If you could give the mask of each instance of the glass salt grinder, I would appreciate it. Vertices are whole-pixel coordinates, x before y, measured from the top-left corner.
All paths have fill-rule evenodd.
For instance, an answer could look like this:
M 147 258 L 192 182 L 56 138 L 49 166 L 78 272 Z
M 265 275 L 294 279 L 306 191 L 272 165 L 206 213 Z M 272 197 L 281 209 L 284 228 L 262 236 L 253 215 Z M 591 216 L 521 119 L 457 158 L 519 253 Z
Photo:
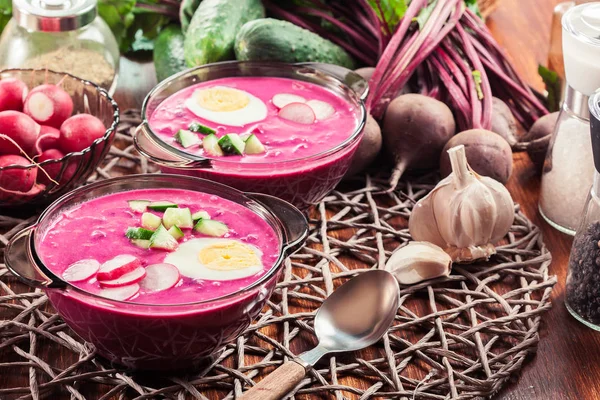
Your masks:
M 589 136 L 589 112 L 588 103 L 589 97 L 600 85 L 600 1 L 571 7 L 562 18 L 562 36 L 565 72 L 567 84 L 565 97 L 546 157 L 542 176 L 539 206 L 540 213 L 551 226 L 567 234 L 575 235 L 592 181 L 594 172 L 592 151 Z
M 69 73 L 83 79 L 89 80 L 108 90 L 112 94 L 116 87 L 120 53 L 115 37 L 106 23 L 97 14 L 97 0 L 12 0 L 13 16 L 6 26 L 0 38 L 0 68 L 37 68 Z
M 578 320 L 589 327 L 600 331 L 600 197 L 600 89 L 591 96 L 589 102 L 591 139 L 593 154 L 593 164 L 595 168 L 592 187 L 588 196 L 577 232 L 572 245 L 566 284 L 565 304 L 570 313 Z

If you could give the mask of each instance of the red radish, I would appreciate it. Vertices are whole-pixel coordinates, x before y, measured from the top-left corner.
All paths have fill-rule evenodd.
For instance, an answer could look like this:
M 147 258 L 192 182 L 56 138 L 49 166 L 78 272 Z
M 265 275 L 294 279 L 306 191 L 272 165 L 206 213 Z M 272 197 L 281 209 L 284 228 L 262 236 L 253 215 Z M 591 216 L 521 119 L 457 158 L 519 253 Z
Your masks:
M 45 185 L 39 184 L 35 184 L 28 192 L 15 191 L 4 189 L 0 186 L 0 200 L 10 203 L 11 202 L 22 203 L 27 200 L 35 197 L 44 192 L 46 189 Z
M 60 131 L 53 127 L 42 125 L 40 128 L 40 132 L 35 145 L 37 154 L 40 154 L 46 150 L 50 149 L 54 149 L 58 148 L 58 143 L 60 136 Z
M 64 154 L 58 150 L 54 149 L 48 149 L 41 153 L 37 160 L 38 164 L 48 160 L 58 160 L 65 156 Z M 45 170 L 49 177 L 55 180 L 57 179 L 62 167 L 63 162 L 56 162 L 54 163 L 50 163 L 41 167 Z M 63 183 L 71 179 L 77 170 L 77 162 L 69 162 L 60 178 L 60 182 Z M 44 173 L 40 173 L 38 179 L 40 183 L 48 184 L 50 180 Z
M 316 119 L 321 121 L 327 119 L 335 113 L 335 108 L 328 103 L 320 100 L 309 100 L 306 104 L 310 106 L 314 113 L 316 117 Z
M 144 278 L 146 274 L 146 270 L 140 266 L 132 271 L 127 273 L 116 279 L 112 280 L 104 280 L 98 282 L 104 287 L 119 287 L 128 285 L 136 283 Z
M 316 120 L 315 114 L 310 106 L 306 105 L 308 104 L 294 102 L 287 105 L 280 109 L 278 116 L 284 119 L 294 122 L 302 124 L 311 124 Z
M 27 85 L 21 80 L 14 78 L 8 78 L 0 80 L 0 111 L 12 110 L 17 111 L 23 111 L 23 104 L 28 92 Z
M 88 147 L 96 140 L 104 136 L 106 129 L 103 123 L 97 118 L 88 114 L 78 114 L 66 120 L 61 127 L 60 130 L 61 135 L 59 141 L 61 149 L 67 153 L 81 151 Z
M 17 146 L 6 139 L 0 137 L 0 155 L 5 154 L 20 154 L 21 149 L 30 155 L 35 154 L 35 145 L 40 131 L 40 127 L 35 121 L 25 114 L 17 111 L 2 111 L 0 114 L 0 134 L 4 134 L 16 142 Z
M 90 278 L 96 274 L 100 268 L 100 264 L 97 260 L 93 259 L 83 259 L 72 264 L 63 272 L 62 276 L 66 281 L 71 282 L 77 282 L 86 280 Z
M 0 170 L 0 188 L 11 191 L 26 192 L 32 189 L 36 179 L 38 170 L 36 166 L 31 166 L 31 168 L 23 169 L 9 168 L 11 169 Z M 0 158 L 0 168 L 13 165 L 30 166 L 32 163 L 23 157 L 16 155 L 2 155 Z
M 145 268 L 146 274 L 143 280 L 139 283 L 142 289 L 146 292 L 152 293 L 168 289 L 176 285 L 180 279 L 180 274 L 178 268 L 172 264 L 164 263 L 154 264 Z
M 73 102 L 69 94 L 59 87 L 51 84 L 45 84 L 36 87 L 30 91 L 25 100 L 24 105 L 24 112 L 33 118 L 37 122 L 41 124 L 59 128 L 64 121 L 71 116 L 73 109 Z
M 114 280 L 132 271 L 141 266 L 141 261 L 133 255 L 120 255 L 102 264 L 96 278 L 100 281 L 105 281 Z
M 280 109 L 291 103 L 305 103 L 306 99 L 300 96 L 294 94 L 284 93 L 280 93 L 273 96 L 272 102 L 276 107 Z
M 114 300 L 120 301 L 124 301 L 130 299 L 138 293 L 141 287 L 135 283 L 130 285 L 118 287 L 102 289 L 98 294 L 103 297 Z

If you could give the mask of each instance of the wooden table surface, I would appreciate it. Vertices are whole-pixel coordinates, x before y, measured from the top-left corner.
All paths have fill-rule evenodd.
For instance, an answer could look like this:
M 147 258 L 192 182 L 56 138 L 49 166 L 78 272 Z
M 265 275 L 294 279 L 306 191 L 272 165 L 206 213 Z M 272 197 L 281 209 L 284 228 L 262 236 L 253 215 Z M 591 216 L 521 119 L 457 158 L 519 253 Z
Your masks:
M 572 399 L 583 400 L 600 398 L 600 334 L 585 327 L 570 317 L 564 305 L 564 289 L 571 238 L 554 230 L 542 220 L 537 210 L 539 181 L 526 154 L 521 153 L 514 156 L 515 168 L 508 187 L 515 200 L 520 203 L 526 215 L 543 229 L 545 240 L 553 256 L 551 273 L 558 275 L 558 282 L 552 295 L 553 309 L 544 316 L 540 334 L 541 338 L 538 351 L 525 365 L 521 374 L 494 398 L 499 399 L 522 400 Z M 552 10 L 558 0 L 499 0 L 499 7 L 488 19 L 488 25 L 497 39 L 507 50 L 517 69 L 535 89 L 542 90 L 543 84 L 537 74 L 537 64 L 546 62 L 548 53 Z M 144 96 L 156 83 L 152 63 L 123 59 L 116 98 L 122 109 L 140 107 Z

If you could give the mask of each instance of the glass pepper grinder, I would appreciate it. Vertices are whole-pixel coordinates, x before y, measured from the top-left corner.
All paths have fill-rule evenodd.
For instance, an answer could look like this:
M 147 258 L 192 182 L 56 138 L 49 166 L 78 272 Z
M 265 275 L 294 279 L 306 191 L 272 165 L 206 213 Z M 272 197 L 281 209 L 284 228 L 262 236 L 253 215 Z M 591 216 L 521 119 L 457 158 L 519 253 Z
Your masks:
M 562 232 L 573 235 L 579 225 L 581 216 L 592 181 L 594 172 L 589 134 L 589 112 L 588 103 L 589 97 L 600 85 L 600 2 L 579 5 L 571 8 L 562 16 L 562 35 L 564 62 L 567 85 L 565 97 L 546 157 L 543 170 L 539 203 L 540 213 L 549 224 Z
M 113 93 L 116 87 L 120 53 L 116 39 L 107 24 L 97 14 L 97 0 L 12 0 L 13 15 L 0 36 L 0 68 L 28 68 L 45 69 L 68 73 L 93 82 Z
M 593 152 L 593 164 L 595 168 L 592 187 L 589 193 L 583 212 L 580 225 L 572 245 L 567 278 L 565 302 L 568 310 L 579 321 L 592 328 L 600 331 L 600 89 L 590 99 L 589 104 L 591 128 L 591 145 Z

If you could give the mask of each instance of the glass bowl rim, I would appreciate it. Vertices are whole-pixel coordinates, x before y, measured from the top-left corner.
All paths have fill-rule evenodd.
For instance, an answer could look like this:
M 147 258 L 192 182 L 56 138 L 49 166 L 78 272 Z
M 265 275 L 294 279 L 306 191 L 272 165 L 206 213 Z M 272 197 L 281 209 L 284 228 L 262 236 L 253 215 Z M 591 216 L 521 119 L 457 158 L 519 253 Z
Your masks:
M 284 232 L 281 219 L 259 201 L 248 196 L 243 192 L 223 184 L 200 178 L 175 174 L 154 173 L 152 174 L 135 174 L 102 180 L 75 189 L 60 197 L 47 207 L 38 218 L 35 225 L 36 229 L 30 236 L 27 246 L 31 262 L 36 264 L 44 274 L 61 283 L 59 287 L 48 287 L 46 289 L 71 290 L 86 297 L 110 303 L 127 305 L 131 309 L 143 307 L 148 308 L 165 309 L 181 307 L 186 308 L 197 305 L 216 304 L 229 299 L 237 297 L 253 290 L 264 284 L 276 274 L 282 268 L 284 260 L 289 256 L 285 254 Z M 71 200 L 78 195 L 86 192 L 115 184 L 137 180 L 141 178 L 147 179 L 162 178 L 170 181 L 177 180 L 183 180 L 200 183 L 235 196 L 240 196 L 249 202 L 251 207 L 231 199 L 226 199 L 240 205 L 257 215 L 272 227 L 278 237 L 279 243 L 279 256 L 270 269 L 261 277 L 247 286 L 228 294 L 214 298 L 193 302 L 168 304 L 140 303 L 124 300 L 116 300 L 104 297 L 84 290 L 64 280 L 48 268 L 39 257 L 36 246 L 37 227 L 46 219 L 57 214 L 60 210 L 64 210 L 65 203 Z M 108 192 L 103 195 L 125 192 L 126 190 Z M 268 218 L 272 219 L 276 226 L 270 223 Z M 66 204 L 71 206 L 75 204 Z
M 365 104 L 353 90 L 344 82 L 332 74 L 317 68 L 311 65 L 276 62 L 252 61 L 240 61 L 234 60 L 207 64 L 184 70 L 160 82 L 148 93 L 143 102 L 141 112 L 142 121 L 141 125 L 148 133 L 153 142 L 164 150 L 185 160 L 200 163 L 208 161 L 212 164 L 219 164 L 223 166 L 232 166 L 241 165 L 252 168 L 262 168 L 270 166 L 279 166 L 323 159 L 343 151 L 351 146 L 360 138 L 366 123 L 367 113 Z M 315 74 L 321 74 L 332 80 L 352 93 L 357 106 L 360 112 L 360 117 L 356 119 L 357 124 L 352 134 L 341 143 L 334 147 L 313 155 L 286 160 L 282 160 L 262 162 L 246 162 L 242 163 L 238 160 L 229 160 L 222 158 L 214 158 L 194 155 L 169 144 L 157 135 L 150 126 L 147 114 L 147 106 L 154 96 L 174 82 L 205 69 L 216 69 L 220 67 L 235 67 L 233 66 L 246 65 L 257 68 L 262 67 L 289 69 L 294 68 L 311 70 Z

